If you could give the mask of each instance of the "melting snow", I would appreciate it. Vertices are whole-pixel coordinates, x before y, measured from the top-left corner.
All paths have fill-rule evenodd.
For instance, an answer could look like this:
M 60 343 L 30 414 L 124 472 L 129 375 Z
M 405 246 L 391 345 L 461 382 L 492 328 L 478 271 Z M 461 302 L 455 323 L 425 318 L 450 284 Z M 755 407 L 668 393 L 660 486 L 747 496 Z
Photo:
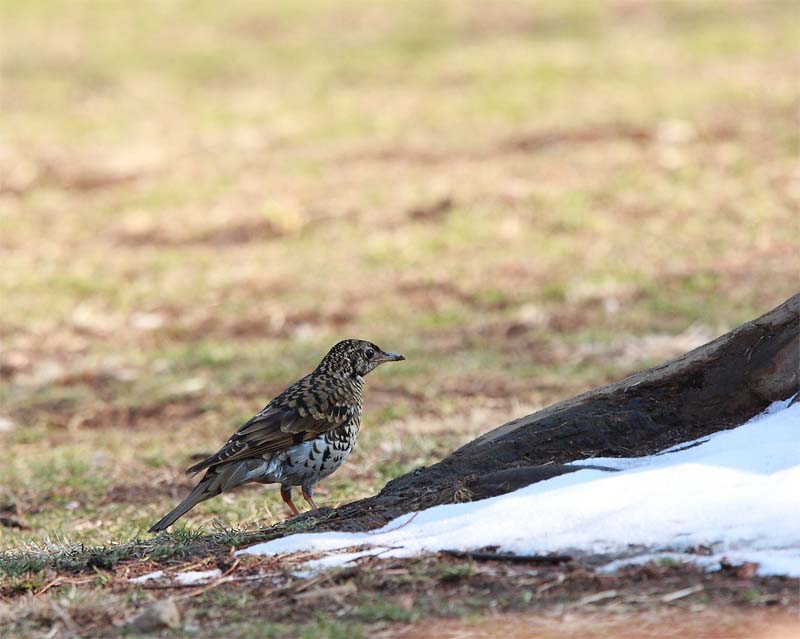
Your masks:
M 175 575 L 175 580 L 178 584 L 183 585 L 202 584 L 218 577 L 222 574 L 220 569 L 211 569 L 213 570 L 199 571 L 188 571 L 179 573 Z
M 503 551 L 521 554 L 573 553 L 603 554 L 626 558 L 607 564 L 606 570 L 664 555 L 714 568 L 724 556 L 733 563 L 758 562 L 760 574 L 800 575 L 800 403 L 790 406 L 790 400 L 773 404 L 768 410 L 738 428 L 722 432 L 645 457 L 588 459 L 573 463 L 617 467 L 617 473 L 586 469 L 540 482 L 508 494 L 476 502 L 445 505 L 398 518 L 379 530 L 363 533 L 333 532 L 295 535 L 246 548 L 239 553 L 271 555 L 311 550 L 326 555 L 305 567 L 313 571 L 339 565 L 369 554 L 393 557 L 445 550 L 472 550 L 495 545 Z M 372 549 L 369 553 L 331 553 L 358 545 Z M 688 554 L 691 548 L 702 545 L 710 549 L 710 555 Z
M 175 584 L 183 585 L 204 584 L 221 575 L 221 569 L 214 569 L 205 571 L 188 571 L 177 573 L 174 577 Z M 165 577 L 166 573 L 162 570 L 158 570 L 141 576 L 129 579 L 130 583 L 143 583 L 148 581 Z
M 129 581 L 132 583 L 143 583 L 150 580 L 154 579 L 158 579 L 164 575 L 164 571 L 160 570 L 152 572 L 134 578 L 130 578 Z

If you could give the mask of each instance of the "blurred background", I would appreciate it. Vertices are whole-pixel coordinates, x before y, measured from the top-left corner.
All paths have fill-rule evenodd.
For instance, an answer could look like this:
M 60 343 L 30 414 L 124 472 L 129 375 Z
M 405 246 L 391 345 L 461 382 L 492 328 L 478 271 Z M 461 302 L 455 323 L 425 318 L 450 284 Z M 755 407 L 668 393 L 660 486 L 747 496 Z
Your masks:
M 368 379 L 364 426 L 358 448 L 344 468 L 321 485 L 318 501 L 329 506 L 378 491 L 389 478 L 438 458 L 495 425 L 684 352 L 766 311 L 797 291 L 800 185 L 798 120 L 800 25 L 795 1 L 434 2 L 212 1 L 127 2 L 8 0 L 2 4 L 0 165 L 0 540 L 5 549 L 43 540 L 97 543 L 139 535 L 192 484 L 182 473 L 194 454 L 212 453 L 235 428 L 290 382 L 311 370 L 335 340 L 363 337 L 409 357 L 402 365 L 383 368 Z M 277 490 L 256 486 L 204 503 L 186 520 L 192 525 L 266 526 L 285 517 Z

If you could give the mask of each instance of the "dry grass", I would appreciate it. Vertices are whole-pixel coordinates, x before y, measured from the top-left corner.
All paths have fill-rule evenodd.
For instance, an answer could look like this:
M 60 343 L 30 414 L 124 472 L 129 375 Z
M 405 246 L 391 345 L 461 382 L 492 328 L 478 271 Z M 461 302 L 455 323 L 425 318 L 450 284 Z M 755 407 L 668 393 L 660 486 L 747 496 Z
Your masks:
M 763 312 L 797 291 L 800 197 L 797 116 L 800 27 L 791 1 L 558 3 L 360 2 L 93 3 L 8 1 L 3 9 L 0 145 L 0 444 L 3 448 L 0 541 L 7 550 L 31 545 L 124 542 L 140 535 L 189 485 L 181 472 L 193 454 L 209 451 L 288 382 L 309 370 L 331 343 L 344 336 L 364 336 L 407 355 L 409 361 L 369 378 L 364 435 L 350 463 L 322 486 L 319 501 L 332 504 L 370 494 L 401 472 L 432 461 L 491 426 L 673 355 Z M 208 529 L 214 521 L 256 529 L 284 518 L 276 491 L 247 489 L 197 507 L 186 523 Z

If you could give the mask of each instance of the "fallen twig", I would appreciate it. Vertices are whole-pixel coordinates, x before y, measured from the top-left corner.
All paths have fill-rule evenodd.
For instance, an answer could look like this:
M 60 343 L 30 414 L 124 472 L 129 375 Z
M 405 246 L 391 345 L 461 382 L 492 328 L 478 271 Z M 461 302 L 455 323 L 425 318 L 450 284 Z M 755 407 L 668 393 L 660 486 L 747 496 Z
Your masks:
M 34 594 L 34 597 L 38 597 L 54 587 L 62 585 L 66 583 L 75 584 L 83 584 L 92 581 L 93 577 L 87 578 L 82 578 L 74 579 L 61 576 L 57 576 Z
M 180 583 L 173 582 L 166 584 L 141 585 L 143 589 L 151 589 L 155 590 L 162 589 L 176 589 L 191 588 L 198 585 L 194 583 Z M 226 579 L 238 566 L 241 560 L 237 559 L 230 568 L 207 584 L 203 584 L 203 589 L 208 589 L 209 586 L 217 586 L 221 580 L 232 581 L 231 579 Z M 191 594 L 187 596 L 195 596 Z
M 572 561 L 573 557 L 569 555 L 517 555 L 509 553 L 496 553 L 473 551 L 442 550 L 441 553 L 460 558 L 466 558 L 481 561 L 503 561 L 513 563 L 536 563 L 552 565 L 556 565 Z
M 217 578 L 210 583 L 201 587 L 194 591 L 177 598 L 179 600 L 187 599 L 196 596 L 227 582 L 235 580 L 230 576 L 240 564 L 240 560 L 236 559 L 232 565 L 223 573 Z
M 580 606 L 591 604 L 597 602 L 616 597 L 618 594 L 617 590 L 607 590 L 585 596 L 576 603 Z
M 537 587 L 536 592 L 536 596 L 540 595 L 550 589 L 561 584 L 565 581 L 565 577 L 564 573 L 558 573 L 554 579 L 544 583 Z
M 393 532 L 402 528 L 408 525 L 418 516 L 420 511 L 416 511 L 404 522 L 393 528 L 389 530 L 384 530 L 380 529 L 375 531 L 367 531 L 367 535 L 382 534 L 388 532 Z
M 663 595 L 660 599 L 662 603 L 666 603 L 692 595 L 703 590 L 705 588 L 701 583 L 693 586 Z

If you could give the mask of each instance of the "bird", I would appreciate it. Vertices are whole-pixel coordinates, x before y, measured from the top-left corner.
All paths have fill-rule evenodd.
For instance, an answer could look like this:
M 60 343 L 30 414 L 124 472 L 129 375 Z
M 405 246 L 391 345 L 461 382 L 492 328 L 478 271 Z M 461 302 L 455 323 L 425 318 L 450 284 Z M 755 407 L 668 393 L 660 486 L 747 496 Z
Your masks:
M 334 345 L 311 373 L 292 384 L 268 403 L 262 410 L 238 428 L 218 451 L 185 471 L 190 476 L 206 471 L 202 478 L 183 501 L 150 528 L 148 532 L 155 533 L 165 530 L 197 504 L 245 483 L 280 484 L 281 497 L 294 517 L 300 513 L 292 498 L 292 488 L 300 485 L 302 495 L 313 510 L 318 509 L 313 497 L 314 488 L 319 482 L 339 468 L 354 448 L 361 423 L 364 377 L 381 364 L 405 360 L 403 355 L 384 351 L 372 342 L 359 339 L 345 339 Z

